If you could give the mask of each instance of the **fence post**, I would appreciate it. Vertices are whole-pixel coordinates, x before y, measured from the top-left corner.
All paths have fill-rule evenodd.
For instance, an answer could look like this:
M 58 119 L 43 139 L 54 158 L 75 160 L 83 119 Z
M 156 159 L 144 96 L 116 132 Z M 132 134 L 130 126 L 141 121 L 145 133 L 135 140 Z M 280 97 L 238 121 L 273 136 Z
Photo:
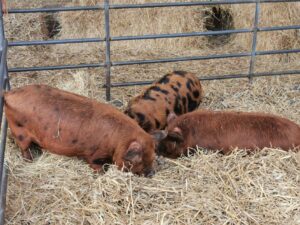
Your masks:
M 253 29 L 252 47 L 250 63 L 249 72 L 249 82 L 251 83 L 253 80 L 253 74 L 255 63 L 256 50 L 257 42 L 257 34 L 259 21 L 260 7 L 260 0 L 256 0 L 256 4 L 254 20 Z
M 5 164 L 5 149 L 7 133 L 7 128 L 8 126 L 7 121 L 5 118 L 3 124 L 1 131 L 1 142 L 0 149 L 1 147 L 0 168 L 1 169 L 0 172 L 1 173 L 0 180 L 0 225 L 4 224 L 5 218 L 5 210 L 6 202 L 7 182 L 7 167 Z
M 106 58 L 105 62 L 106 74 L 106 100 L 109 101 L 111 100 L 111 60 L 110 53 L 111 55 L 110 48 L 110 29 L 109 8 L 110 5 L 109 0 L 105 0 L 104 4 L 105 20 L 105 33 L 106 51 Z
M 0 58 L 0 112 L 0 126 L 1 132 L 0 155 L 0 225 L 4 224 L 5 220 L 5 207 L 6 203 L 7 181 L 7 169 L 5 163 L 5 150 L 7 131 L 7 121 L 4 117 L 4 121 L 2 125 L 3 109 L 3 97 L 4 89 L 10 89 L 8 74 L 7 64 L 6 60 L 7 48 L 8 44 L 5 38 L 2 7 L 2 2 L 0 2 Z

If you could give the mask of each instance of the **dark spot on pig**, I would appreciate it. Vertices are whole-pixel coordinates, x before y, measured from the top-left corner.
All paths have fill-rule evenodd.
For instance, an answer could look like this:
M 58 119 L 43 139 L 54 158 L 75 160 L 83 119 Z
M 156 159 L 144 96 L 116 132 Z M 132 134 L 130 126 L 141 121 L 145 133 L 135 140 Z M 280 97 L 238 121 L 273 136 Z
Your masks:
M 160 79 L 157 83 L 164 84 L 169 83 L 170 79 L 167 77 L 170 75 L 166 75 Z
M 155 120 L 156 128 L 160 128 L 160 123 L 155 117 Z
M 17 121 L 16 120 L 16 125 L 19 127 L 23 127 L 23 124 L 21 122 Z
M 148 100 L 154 101 L 157 100 L 150 95 L 151 90 L 149 88 L 143 95 L 143 99 Z
M 36 109 L 35 105 L 33 108 L 33 111 L 37 110 Z
M 59 110 L 60 109 L 56 106 L 54 109 L 54 111 L 58 112 Z
M 72 144 L 75 144 L 79 141 L 77 139 L 73 139 L 72 142 Z
M 181 112 L 180 101 L 179 103 L 180 99 L 180 98 L 178 95 L 175 100 L 174 110 L 175 114 L 179 115 L 183 112 Z
M 188 82 L 192 83 L 190 84 L 194 86 L 194 81 L 192 79 L 188 78 Z
M 145 120 L 145 115 L 141 113 L 136 113 L 136 114 L 138 118 L 139 122 L 143 123 Z
M 24 136 L 22 135 L 18 135 L 18 139 L 19 141 L 23 141 L 24 140 Z
M 44 130 L 48 130 L 48 126 L 45 125 L 44 128 Z
M 166 115 L 168 116 L 170 112 L 169 109 L 166 109 Z
M 180 88 L 181 87 L 181 83 L 177 81 L 177 86 Z
M 187 112 L 187 110 L 186 107 L 187 109 L 186 105 L 186 101 L 187 101 L 186 97 L 183 96 L 182 98 L 182 102 L 184 107 L 184 112 Z
M 149 91 L 154 90 L 152 91 L 160 92 L 167 95 L 169 92 L 167 90 L 161 89 L 161 88 L 157 86 L 152 86 L 154 87 L 150 87 L 149 90 Z
M 190 95 L 191 94 L 187 93 L 188 105 L 188 110 L 191 111 L 195 110 L 198 106 L 198 105 L 197 101 L 194 101 Z
M 148 121 L 144 123 L 140 126 L 147 132 L 150 131 L 152 127 L 150 122 Z
M 193 94 L 195 98 L 198 98 L 200 94 L 198 90 L 194 90 L 196 91 L 193 91 Z
M 36 85 L 36 88 L 39 89 L 42 87 L 40 85 Z
M 192 92 L 191 83 L 189 80 L 186 84 L 186 86 L 190 92 L 191 90 Z
M 178 88 L 172 85 L 171 84 L 171 88 L 176 92 L 180 91 L 179 90 Z
M 186 72 L 184 71 L 174 71 L 174 73 L 180 76 L 185 76 L 186 74 Z
M 156 97 L 159 97 L 159 94 L 156 94 Z
M 126 110 L 125 113 L 126 114 L 131 118 L 134 119 L 135 118 L 135 114 L 129 109 L 130 110 Z

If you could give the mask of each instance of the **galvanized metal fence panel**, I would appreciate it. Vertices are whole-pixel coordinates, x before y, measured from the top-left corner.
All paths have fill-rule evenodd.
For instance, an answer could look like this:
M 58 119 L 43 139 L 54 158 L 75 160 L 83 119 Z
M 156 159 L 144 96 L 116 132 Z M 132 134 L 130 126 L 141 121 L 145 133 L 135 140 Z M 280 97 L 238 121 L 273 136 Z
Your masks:
M 136 4 L 110 4 L 108 0 L 104 0 L 104 5 L 88 6 L 60 7 L 46 8 L 22 9 L 9 9 L 8 13 L 12 14 L 25 13 L 50 13 L 61 12 L 84 11 L 92 11 L 103 10 L 105 23 L 105 37 L 54 40 L 20 41 L 9 42 L 5 39 L 3 21 L 2 6 L 0 6 L 0 51 L 1 55 L 0 68 L 0 121 L 1 133 L 0 156 L 0 225 L 4 223 L 4 216 L 7 181 L 7 171 L 4 158 L 7 129 L 7 122 L 5 118 L 2 124 L 3 110 L 3 92 L 10 89 L 8 72 L 24 72 L 50 70 L 77 69 L 84 68 L 97 68 L 102 67 L 106 69 L 105 77 L 106 99 L 110 101 L 111 95 L 111 87 L 120 87 L 138 85 L 144 85 L 152 83 L 154 81 L 142 81 L 115 83 L 111 83 L 111 67 L 118 66 L 159 63 L 180 62 L 195 60 L 201 60 L 231 58 L 250 57 L 249 72 L 245 74 L 214 75 L 207 77 L 200 77 L 199 80 L 216 80 L 240 78 L 249 78 L 250 82 L 254 77 L 269 76 L 278 76 L 294 74 L 299 76 L 300 70 L 296 70 L 269 72 L 254 73 L 255 63 L 255 57 L 259 55 L 269 55 L 278 54 L 299 53 L 300 49 L 271 50 L 267 51 L 256 51 L 257 41 L 257 34 L 261 32 L 285 30 L 300 29 L 300 24 L 295 25 L 264 27 L 259 27 L 260 5 L 270 3 L 281 3 L 300 2 L 300 0 L 233 0 L 182 2 L 154 3 Z M 110 36 L 110 10 L 127 9 L 159 8 L 168 7 L 186 7 L 216 5 L 223 5 L 226 4 L 255 4 L 255 13 L 252 29 L 241 29 L 183 33 L 161 34 L 136 35 L 132 36 Z M 232 34 L 239 34 L 241 33 L 253 33 L 251 52 L 247 52 L 226 54 L 199 56 L 193 56 L 147 60 L 111 61 L 110 43 L 116 41 L 124 41 L 171 38 L 191 37 Z M 92 64 L 64 65 L 11 68 L 7 69 L 7 47 L 42 45 L 68 44 L 83 43 L 97 43 L 104 42 L 106 48 L 105 55 L 106 53 L 105 61 Z

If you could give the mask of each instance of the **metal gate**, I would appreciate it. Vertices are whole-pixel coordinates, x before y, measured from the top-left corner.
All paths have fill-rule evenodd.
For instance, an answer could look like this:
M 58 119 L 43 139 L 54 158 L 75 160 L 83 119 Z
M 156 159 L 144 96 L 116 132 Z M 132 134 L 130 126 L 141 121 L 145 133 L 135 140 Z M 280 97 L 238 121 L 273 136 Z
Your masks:
M 79 6 L 73 7 L 51 8 L 17 9 L 9 9 L 8 13 L 14 14 L 19 13 L 44 13 L 70 11 L 88 11 L 103 10 L 105 17 L 105 37 L 95 38 L 68 39 L 58 40 L 36 41 L 27 41 L 7 42 L 4 35 L 2 5 L 0 9 L 0 53 L 1 57 L 0 62 L 0 112 L 1 118 L 0 122 L 1 130 L 0 161 L 0 179 L 1 183 L 0 188 L 0 225 L 4 223 L 4 215 L 6 194 L 7 182 L 7 166 L 4 159 L 7 129 L 7 123 L 6 119 L 2 119 L 3 113 L 3 92 L 10 89 L 8 74 L 10 72 L 24 72 L 50 70 L 77 69 L 84 68 L 94 68 L 103 67 L 106 71 L 106 81 L 104 87 L 106 90 L 106 98 L 109 102 L 111 98 L 111 87 L 117 87 L 149 84 L 153 81 L 147 81 L 114 83 L 111 82 L 111 67 L 118 66 L 159 63 L 178 62 L 197 60 L 250 57 L 249 69 L 248 73 L 242 74 L 219 75 L 199 78 L 201 80 L 214 80 L 240 78 L 247 78 L 251 81 L 253 77 L 300 74 L 300 70 L 295 70 L 271 72 L 254 73 L 255 61 L 255 56 L 292 53 L 299 53 L 300 49 L 273 50 L 267 51 L 256 51 L 258 32 L 275 31 L 281 30 L 300 29 L 300 25 L 283 26 L 261 27 L 258 26 L 260 17 L 260 8 L 261 4 L 287 2 L 300 2 L 300 0 L 231 0 L 183 2 L 156 3 L 136 4 L 110 4 L 108 0 L 104 0 L 104 4 L 95 6 Z M 224 5 L 226 4 L 255 4 L 255 12 L 253 24 L 251 29 L 241 29 L 185 33 L 159 34 L 131 36 L 110 36 L 110 10 L 172 7 L 186 7 L 216 5 Z M 239 33 L 252 33 L 252 46 L 251 51 L 242 53 L 224 54 L 200 56 L 191 56 L 150 60 L 111 61 L 110 43 L 116 41 L 123 41 L 151 39 L 173 38 L 203 36 L 234 34 Z M 69 44 L 74 43 L 88 43 L 90 42 L 105 42 L 106 50 L 106 54 L 105 61 L 94 64 L 62 65 L 18 68 L 7 68 L 6 53 L 7 55 L 7 47 L 41 45 Z

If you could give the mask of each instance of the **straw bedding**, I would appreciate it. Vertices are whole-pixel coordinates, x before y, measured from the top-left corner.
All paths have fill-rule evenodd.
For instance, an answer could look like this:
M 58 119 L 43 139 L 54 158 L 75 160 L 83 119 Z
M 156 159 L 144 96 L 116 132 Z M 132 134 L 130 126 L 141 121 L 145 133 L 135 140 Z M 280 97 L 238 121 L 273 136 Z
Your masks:
M 265 149 L 249 156 L 242 150 L 236 150 L 233 154 L 226 156 L 200 149 L 196 155 L 175 160 L 163 159 L 156 167 L 157 172 L 152 180 L 119 171 L 112 165 L 106 174 L 94 174 L 85 162 L 44 152 L 41 156 L 35 148 L 31 150 L 38 155 L 33 163 L 24 162 L 18 148 L 9 134 L 7 145 L 6 158 L 9 171 L 6 216 L 6 224 L 94 224 L 291 224 L 300 224 L 300 153 L 286 152 L 274 149 Z M 200 108 L 219 110 L 263 111 L 283 116 L 300 124 L 300 76 L 258 78 L 250 85 L 246 79 L 203 82 L 205 93 L 204 101 Z M 216 42 L 204 37 L 164 40 L 112 43 L 112 60 L 144 59 L 248 51 L 251 47 L 251 36 L 243 34 L 229 37 Z M 209 7 L 188 7 L 180 9 L 119 10 L 111 16 L 113 36 L 131 34 L 185 32 L 204 30 L 205 17 L 210 15 L 205 10 L 211 11 Z M 143 80 L 153 80 L 174 69 L 195 72 L 199 76 L 208 76 L 218 74 L 243 73 L 248 71 L 249 58 L 235 59 L 211 60 L 177 63 L 116 67 L 112 68 L 112 81 L 117 82 Z M 104 58 L 104 44 L 92 44 L 76 45 L 39 46 L 10 48 L 8 56 L 10 67 L 68 64 L 96 62 Z M 84 69 L 86 70 L 51 71 L 11 74 L 12 87 L 16 87 L 32 83 L 44 83 L 103 101 L 105 97 L 103 87 L 104 69 Z M 77 12 L 55 15 L 61 26 L 61 30 L 55 38 L 97 37 L 103 35 L 102 14 Z M 44 17 L 40 14 L 32 15 L 10 15 L 5 18 L 7 37 L 11 40 L 36 40 L 49 38 L 43 31 Z M 300 19 L 298 3 L 272 4 L 262 8 L 262 26 L 298 24 Z M 259 36 L 258 50 L 299 48 L 299 31 L 280 31 Z M 299 54 L 288 54 L 279 56 L 258 57 L 256 71 L 270 71 L 299 69 Z M 250 18 L 253 18 L 253 7 L 249 5 L 238 6 L 234 5 L 221 8 L 230 11 L 233 18 L 233 28 L 251 27 Z M 123 109 L 131 97 L 139 93 L 143 87 L 131 87 L 112 89 L 113 104 Z M 12 7 L 47 6 L 47 1 L 12 1 L 8 5 Z M 55 0 L 50 5 L 91 5 L 100 2 L 95 0 L 69 1 Z M 153 1 L 124 0 L 111 2 L 123 3 L 166 2 L 161 0 Z M 136 23 L 137 17 L 141 23 Z

